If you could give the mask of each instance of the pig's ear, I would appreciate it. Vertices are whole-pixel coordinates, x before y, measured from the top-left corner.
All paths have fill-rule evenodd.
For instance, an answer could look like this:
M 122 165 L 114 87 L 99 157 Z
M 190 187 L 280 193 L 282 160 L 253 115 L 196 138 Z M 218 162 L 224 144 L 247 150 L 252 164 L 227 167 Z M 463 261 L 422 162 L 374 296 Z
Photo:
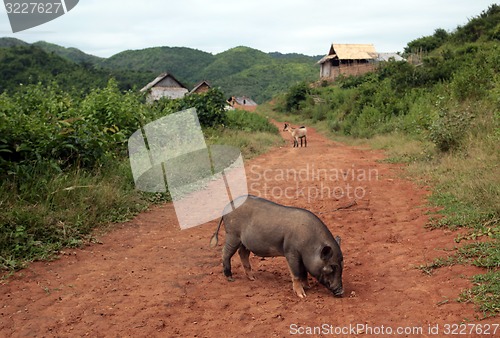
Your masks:
M 340 236 L 336 236 L 335 239 L 339 246 L 341 246 L 341 237 Z
M 333 255 L 333 251 L 331 247 L 329 246 L 325 246 L 321 251 L 320 258 L 325 261 L 328 261 Z

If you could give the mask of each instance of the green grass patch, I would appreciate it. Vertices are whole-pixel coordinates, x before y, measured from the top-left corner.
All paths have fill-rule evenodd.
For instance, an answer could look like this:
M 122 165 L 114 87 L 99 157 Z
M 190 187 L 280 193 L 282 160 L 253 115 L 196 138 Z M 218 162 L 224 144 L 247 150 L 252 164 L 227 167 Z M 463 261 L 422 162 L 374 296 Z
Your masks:
M 477 305 L 479 309 L 483 312 L 484 317 L 494 316 L 500 312 L 500 271 L 491 271 L 485 274 L 474 276 L 472 280 L 474 285 L 471 289 L 467 290 L 460 295 L 459 301 L 464 302 L 471 302 Z
M 269 121 L 269 116 L 265 116 L 261 113 L 249 112 L 241 110 L 231 110 L 226 113 L 226 126 L 222 129 L 207 129 L 205 132 L 208 144 L 221 144 L 235 147 L 240 149 L 244 158 L 247 159 L 257 156 L 266 152 L 272 147 L 284 144 L 284 141 L 279 134 L 278 128 Z
M 433 262 L 419 265 L 417 268 L 431 275 L 433 270 L 445 266 L 451 266 L 459 264 L 465 264 L 472 265 L 492 270 L 500 268 L 500 247 L 497 242 L 493 240 L 494 241 L 477 242 L 469 243 L 462 246 L 455 247 L 452 254 L 444 257 L 437 258 Z M 500 232 L 491 228 L 480 232 L 476 232 L 467 237 L 467 239 L 473 238 L 476 239 L 484 237 L 490 237 L 490 239 L 498 239 L 500 236 Z M 465 238 L 460 236 L 455 239 L 457 243 L 463 240 Z
M 214 144 L 221 144 L 234 146 L 240 149 L 244 158 L 249 159 L 267 152 L 270 148 L 281 145 L 285 142 L 279 135 L 262 132 L 255 132 L 235 131 L 231 130 L 225 132 L 224 135 L 214 140 Z
M 269 122 L 267 118 L 256 113 L 249 112 L 242 110 L 231 110 L 226 112 L 226 123 L 228 128 L 236 130 L 241 130 L 247 132 L 266 132 L 274 134 L 278 134 L 278 128 Z
M 134 188 L 128 161 L 112 161 L 95 172 L 83 170 L 69 170 L 65 172 L 57 172 L 45 163 L 39 163 L 21 177 L 15 177 L 2 182 L 0 186 L 0 257 L 0 269 L 7 270 L 22 268 L 28 261 L 50 259 L 63 247 L 74 247 L 93 240 L 92 230 L 111 222 L 120 222 L 128 220 L 134 215 L 146 208 L 148 204 L 145 198 Z

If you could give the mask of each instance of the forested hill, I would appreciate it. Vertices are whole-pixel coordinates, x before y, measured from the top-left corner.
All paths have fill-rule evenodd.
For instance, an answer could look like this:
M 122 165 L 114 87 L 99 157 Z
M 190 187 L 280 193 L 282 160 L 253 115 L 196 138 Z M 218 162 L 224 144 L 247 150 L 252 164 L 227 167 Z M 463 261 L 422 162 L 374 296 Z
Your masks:
M 300 54 L 265 53 L 248 47 L 236 47 L 215 55 L 195 49 L 183 47 L 156 47 L 139 50 L 127 50 L 107 58 L 102 58 L 87 54 L 75 48 L 67 48 L 43 41 L 32 44 L 13 38 L 0 38 L 0 67 L 2 71 L 0 82 L 0 92 L 20 83 L 30 83 L 38 81 L 46 82 L 54 79 L 64 85 L 83 77 L 83 81 L 78 87 L 92 86 L 99 87 L 111 76 L 116 77 L 122 88 L 141 88 L 162 72 L 172 73 L 179 80 L 189 87 L 202 80 L 207 80 L 215 86 L 220 87 L 226 95 L 246 95 L 259 102 L 267 100 L 298 82 L 315 80 L 319 72 L 316 62 L 321 56 L 312 57 Z
M 68 60 L 53 53 L 49 53 L 34 45 L 25 45 L 19 44 L 9 47 L 1 47 L 1 40 L 0 43 L 0 93 L 7 91 L 13 92 L 21 85 L 33 84 L 38 82 L 45 84 L 56 83 L 70 91 L 79 94 L 84 94 L 89 92 L 95 88 L 101 88 L 105 86 L 110 78 L 115 78 L 118 82 L 122 90 L 126 90 L 136 88 L 141 84 L 150 80 L 154 74 L 150 72 L 124 71 L 99 68 L 89 62 L 78 63 Z

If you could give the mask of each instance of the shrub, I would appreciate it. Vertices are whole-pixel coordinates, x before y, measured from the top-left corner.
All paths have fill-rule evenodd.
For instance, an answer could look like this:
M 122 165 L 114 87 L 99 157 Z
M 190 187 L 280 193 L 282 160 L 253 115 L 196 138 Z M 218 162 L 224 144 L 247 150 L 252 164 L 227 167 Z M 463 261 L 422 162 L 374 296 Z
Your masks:
M 202 126 L 211 127 L 224 124 L 226 115 L 224 110 L 226 103 L 223 93 L 219 89 L 213 88 L 206 93 L 189 95 L 179 100 L 177 110 L 182 110 L 194 107 L 196 108 L 200 123 Z
M 311 113 L 313 121 L 315 122 L 318 121 L 322 121 L 326 119 L 329 111 L 329 106 L 323 103 L 321 103 L 313 106 L 312 113 Z
M 179 99 L 175 99 L 163 98 L 153 104 L 151 107 L 152 112 L 147 119 L 148 123 L 159 117 L 180 111 L 191 108 L 196 108 L 200 124 L 205 127 L 212 127 L 226 123 L 226 115 L 225 111 L 226 101 L 222 92 L 219 89 L 213 88 L 206 93 L 189 95 Z
M 405 53 L 410 53 L 418 51 L 426 51 L 428 52 L 436 49 L 444 43 L 445 43 L 449 35 L 446 30 L 440 28 L 435 30 L 434 34 L 431 36 L 427 36 L 416 39 L 408 43 L 407 47 L 405 47 Z
M 357 120 L 356 132 L 357 136 L 362 137 L 370 137 L 374 135 L 376 131 L 377 126 L 382 123 L 383 118 L 382 114 L 379 110 L 372 106 L 365 106 L 362 111 Z
M 35 85 L 22 86 L 16 93 L 9 97 L 4 93 L 0 97 L 0 175 L 19 164 L 55 158 L 59 152 L 68 147 L 67 143 L 63 141 L 62 128 L 59 122 L 67 117 L 74 104 L 71 98 L 60 90 L 57 86 L 53 85 L 46 87 L 39 84 Z
M 291 87 L 286 95 L 285 100 L 285 109 L 288 111 L 295 111 L 299 110 L 301 103 L 306 100 L 310 91 L 309 86 L 304 82 L 295 85 Z
M 494 57 L 492 55 L 498 55 L 499 50 L 489 52 L 479 52 L 470 60 L 454 73 L 450 85 L 454 96 L 460 101 L 464 101 L 467 99 L 473 99 L 477 100 L 486 96 L 493 86 L 493 81 L 495 76 L 494 67 L 498 67 L 497 62 L 499 61 L 498 56 Z
M 445 152 L 459 149 L 468 127 L 473 116 L 466 111 L 459 111 L 443 109 L 438 112 L 438 118 L 434 121 L 430 127 L 429 136 L 430 140 L 435 144 L 440 151 Z
M 24 86 L 9 98 L 6 94 L 0 96 L 0 151 L 0 174 L 21 172 L 17 166 L 38 162 L 45 162 L 63 168 L 74 165 L 86 168 L 91 168 L 99 164 L 108 156 L 112 157 L 124 152 L 126 148 L 124 145 L 127 139 L 140 125 L 141 105 L 136 94 L 130 92 L 121 93 L 115 80 L 110 80 L 106 88 L 93 90 L 82 100 L 72 98 L 55 85 L 45 86 L 41 84 Z

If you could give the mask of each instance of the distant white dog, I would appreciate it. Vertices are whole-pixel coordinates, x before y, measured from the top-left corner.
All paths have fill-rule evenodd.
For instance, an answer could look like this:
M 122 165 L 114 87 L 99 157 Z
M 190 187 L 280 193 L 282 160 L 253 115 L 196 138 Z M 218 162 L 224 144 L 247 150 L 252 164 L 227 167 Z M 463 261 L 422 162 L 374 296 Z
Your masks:
M 298 128 L 294 128 L 289 125 L 291 124 L 286 123 L 285 122 L 283 131 L 289 131 L 294 139 L 294 143 L 293 147 L 298 147 L 298 141 L 300 138 L 300 145 L 302 148 L 303 142 L 304 139 L 305 147 L 307 147 L 307 138 L 306 133 L 307 135 L 307 130 L 305 126 L 302 126 Z

